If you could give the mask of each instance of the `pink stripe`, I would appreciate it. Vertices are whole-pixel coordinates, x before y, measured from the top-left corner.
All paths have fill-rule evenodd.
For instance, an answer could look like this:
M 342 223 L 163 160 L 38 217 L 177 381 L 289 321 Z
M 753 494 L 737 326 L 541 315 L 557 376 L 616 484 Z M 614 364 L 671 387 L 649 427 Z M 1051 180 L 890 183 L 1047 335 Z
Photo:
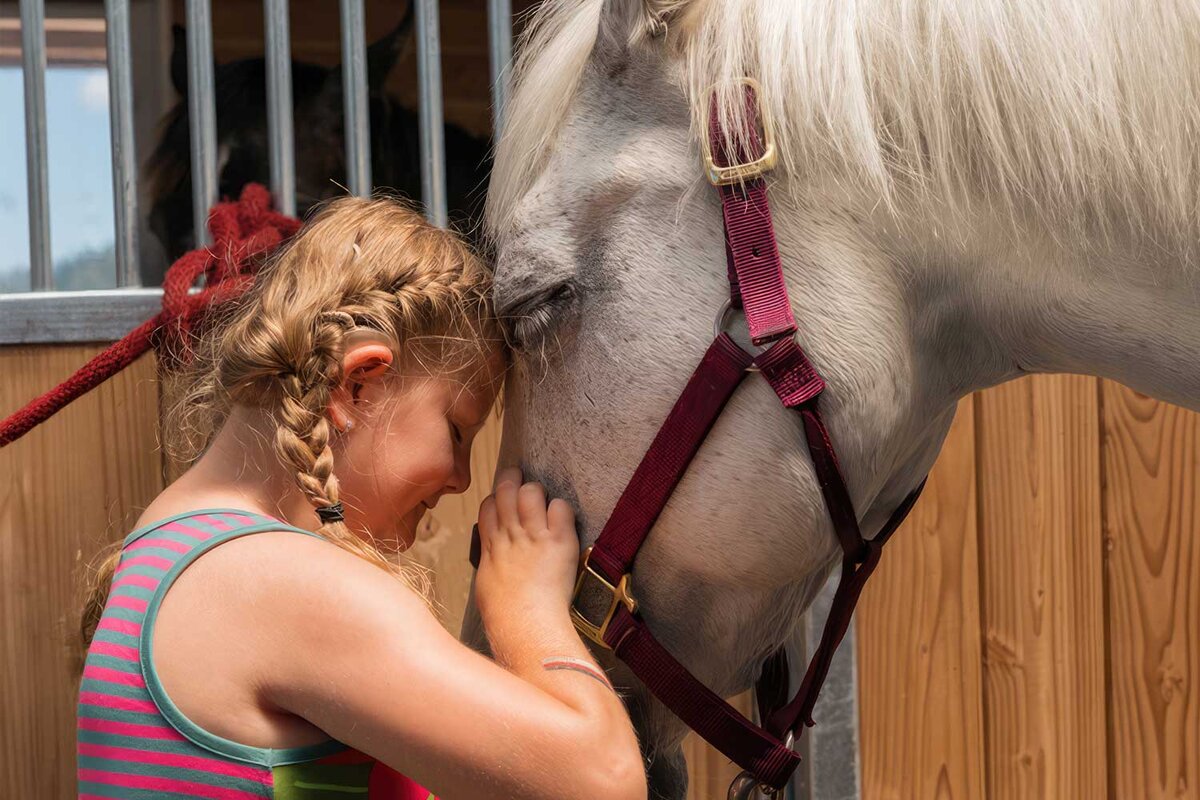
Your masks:
M 192 548 L 188 544 L 160 538 L 148 538 L 144 537 L 137 540 L 125 548 L 127 551 L 131 551 L 143 548 L 154 547 L 172 550 L 179 553 L 186 553 Z
M 146 612 L 148 605 L 146 600 L 125 595 L 113 595 L 110 596 L 106 607 L 113 607 L 124 608 L 142 613 Z
M 101 681 L 145 688 L 145 683 L 142 675 L 135 673 L 130 673 L 95 665 L 86 665 L 83 672 L 83 677 Z
M 162 526 L 161 530 L 182 534 L 203 541 L 211 538 L 212 534 L 189 525 L 183 520 L 178 520 Z
M 78 780 L 163 792 L 171 792 L 214 800 L 245 800 L 262 797 L 259 794 L 231 788 L 162 777 L 121 774 L 109 771 L 86 769 L 78 769 Z
M 133 647 L 100 641 L 93 640 L 89 649 L 90 653 L 109 656 L 132 662 L 139 662 L 139 656 L 137 648 Z
M 215 528 L 223 532 L 233 528 L 224 520 L 208 515 L 199 515 L 193 518 L 197 521 Z
M 161 765 L 176 768 L 199 770 L 257 782 L 269 786 L 273 785 L 272 773 L 269 769 L 237 764 L 210 757 L 202 757 L 145 751 L 128 748 L 85 743 L 78 744 L 78 755 L 120 761 Z
M 185 741 L 184 737 L 171 727 L 164 725 L 147 725 L 84 717 L 78 717 L 78 725 L 80 729 L 119 736 L 147 739 L 164 739 L 180 741 Z
M 98 692 L 80 691 L 79 700 L 81 704 L 119 710 L 146 713 L 158 713 L 159 709 L 153 701 L 128 698 Z
M 107 630 L 117 633 L 136 636 L 140 635 L 141 629 L 141 623 L 121 619 L 113 617 L 102 617 L 97 626 L 97 630 Z
M 159 580 L 148 576 L 130 574 L 122 577 L 114 582 L 111 587 L 110 591 L 114 591 L 119 588 L 126 586 L 130 586 L 152 590 L 157 588 L 159 584 Z
M 120 565 L 116 571 L 116 575 L 131 567 L 136 566 L 148 566 L 166 571 L 172 566 L 172 562 L 165 558 L 147 555 L 130 558 L 123 558 Z

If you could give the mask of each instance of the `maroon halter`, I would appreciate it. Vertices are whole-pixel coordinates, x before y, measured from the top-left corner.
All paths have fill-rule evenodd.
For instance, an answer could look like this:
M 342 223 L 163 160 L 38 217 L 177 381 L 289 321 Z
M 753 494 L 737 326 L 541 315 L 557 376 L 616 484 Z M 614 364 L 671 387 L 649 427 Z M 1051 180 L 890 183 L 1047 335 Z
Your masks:
M 717 333 L 624 490 L 598 539 L 584 554 L 570 613 L 579 632 L 616 654 L 668 709 L 744 770 L 730 789 L 730 798 L 748 798 L 756 785 L 769 795 L 782 790 L 801 760 L 791 746 L 803 726 L 812 726 L 811 713 L 837 647 L 844 636 L 862 588 L 878 562 L 884 544 L 907 515 L 924 485 L 924 481 L 903 500 L 874 540 L 864 539 L 818 404 L 825 384 L 795 340 L 796 327 L 782 273 L 763 175 L 773 165 L 774 153 L 770 121 L 760 112 L 755 83 L 746 80 L 745 91 L 749 131 L 729 148 L 714 105 L 710 108 L 707 153 L 709 178 L 719 189 L 722 204 L 731 299 L 717 323 L 721 327 L 730 308 L 743 309 L 753 344 L 767 348 L 756 354 L 747 353 L 724 332 Z M 762 727 L 754 724 L 695 678 L 655 638 L 638 613 L 630 588 L 633 561 L 683 474 L 730 397 L 748 372 L 758 370 L 778 394 L 783 405 L 800 415 L 808 449 L 843 554 L 841 576 L 823 634 L 796 696 L 784 705 L 788 669 L 782 649 L 768 659 L 757 687 Z

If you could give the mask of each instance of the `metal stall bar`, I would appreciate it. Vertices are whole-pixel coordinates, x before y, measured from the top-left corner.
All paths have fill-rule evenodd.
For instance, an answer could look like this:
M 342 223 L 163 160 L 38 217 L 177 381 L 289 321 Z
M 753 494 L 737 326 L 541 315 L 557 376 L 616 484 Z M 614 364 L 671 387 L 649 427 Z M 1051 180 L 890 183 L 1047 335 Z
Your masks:
M 340 0 L 342 47 L 344 108 L 347 176 L 350 190 L 355 196 L 366 197 L 372 192 L 367 62 L 366 57 L 364 0 Z
M 288 0 L 264 0 L 265 28 L 265 47 L 267 90 L 267 113 L 271 191 L 276 207 L 283 213 L 293 217 L 296 212 L 296 197 L 291 63 Z
M 116 271 L 116 282 L 119 287 L 139 286 L 140 282 L 138 263 L 138 188 L 133 116 L 133 100 L 130 32 L 130 0 L 106 0 L 105 8 L 114 212 Z
M 30 286 L 35 291 L 44 291 L 55 287 L 50 247 L 45 76 L 46 64 L 44 26 L 44 0 L 19 0 L 20 12 L 24 88 L 27 186 L 28 198 L 30 273 Z
M 438 0 L 416 0 L 415 17 L 419 95 L 419 110 L 422 195 L 427 219 L 442 228 L 448 224 L 440 44 Z
M 508 93 L 508 86 L 512 49 L 512 15 L 511 0 L 488 0 L 489 52 L 490 73 L 492 85 L 493 111 L 493 140 L 497 139 L 502 128 Z
M 861 796 L 861 774 L 859 714 L 856 657 L 856 623 L 853 619 L 840 646 L 836 651 L 814 712 L 815 727 L 806 730 L 797 742 L 803 760 L 788 787 L 787 800 L 858 800 Z M 818 647 L 839 581 L 835 573 L 823 586 L 801 621 L 788 647 L 791 687 L 793 691 L 802 682 L 810 654 Z
M 214 71 L 210 0 L 186 0 L 188 80 L 188 99 L 193 217 L 194 233 L 197 247 L 208 244 L 207 216 L 210 208 L 217 199 L 217 149 Z

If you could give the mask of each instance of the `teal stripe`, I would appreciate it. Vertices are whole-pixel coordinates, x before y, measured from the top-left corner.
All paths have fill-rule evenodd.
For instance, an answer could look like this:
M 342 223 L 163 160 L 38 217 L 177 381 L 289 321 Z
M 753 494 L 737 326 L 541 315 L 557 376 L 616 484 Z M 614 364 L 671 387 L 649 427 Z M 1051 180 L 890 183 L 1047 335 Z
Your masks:
M 86 664 L 115 670 L 121 672 L 131 674 L 141 674 L 141 668 L 139 662 L 125 660 L 112 656 L 92 652 L 87 655 Z
M 143 623 L 144 612 L 140 612 L 127 608 L 113 606 L 115 607 L 107 607 L 104 612 L 103 616 L 107 618 L 113 618 L 138 623 Z
M 131 566 L 125 567 L 119 575 L 132 574 L 147 577 L 156 581 L 160 580 L 166 572 L 165 568 L 143 564 L 138 564 Z M 130 559 L 137 556 L 140 551 L 134 551 L 132 552 L 127 552 L 123 555 L 122 560 Z M 114 575 L 114 579 L 119 576 Z
M 126 584 L 111 590 L 110 591 L 110 597 L 116 596 L 131 597 L 149 602 L 152 597 L 155 590 L 135 585 Z
M 79 794 L 89 794 L 119 800 L 157 800 L 177 798 L 181 800 L 195 800 L 193 795 L 151 790 L 136 789 L 91 782 L 81 781 L 79 787 Z
M 162 726 L 167 724 L 158 712 L 143 712 L 120 709 L 115 709 L 80 702 L 77 706 L 77 713 L 79 717 L 84 718 L 105 720 L 142 725 Z
M 136 762 L 92 757 L 78 756 L 77 761 L 80 768 L 111 771 L 124 774 L 161 777 L 198 783 L 243 791 L 265 797 L 272 797 L 272 790 L 269 784 L 221 774 L 205 770 Z M 197 754 L 205 757 L 211 754 Z
M 173 563 L 178 559 L 186 554 L 164 547 L 152 545 L 147 545 L 131 551 L 126 551 L 124 558 L 132 558 L 146 556 L 151 556 L 166 559 Z M 167 537 L 157 535 L 153 538 L 165 538 Z
M 144 688 L 98 680 L 93 678 L 85 678 L 81 683 L 81 691 L 85 691 L 111 695 L 129 699 L 152 700 L 149 694 Z
M 157 739 L 144 739 L 103 733 L 96 731 L 78 730 L 77 735 L 77 740 L 84 743 L 124 747 L 158 753 L 166 753 L 178 755 L 212 755 L 206 751 L 198 749 L 197 745 L 185 740 Z M 166 724 L 164 720 L 159 720 L 159 724 Z

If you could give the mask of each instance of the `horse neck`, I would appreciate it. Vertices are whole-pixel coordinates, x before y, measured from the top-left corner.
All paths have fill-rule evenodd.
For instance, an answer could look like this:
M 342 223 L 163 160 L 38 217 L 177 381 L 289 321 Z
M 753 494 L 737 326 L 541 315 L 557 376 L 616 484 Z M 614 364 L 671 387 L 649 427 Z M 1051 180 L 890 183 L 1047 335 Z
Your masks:
M 924 341 L 947 372 L 945 383 L 960 395 L 1028 373 L 1043 372 L 1088 374 L 1113 379 L 1155 398 L 1195 409 L 1200 407 L 1200 370 L 1194 369 L 1200 355 L 1200 272 L 1163 248 L 1146 247 L 1133 236 L 1108 235 L 1075 246 L 1068 235 L 1033 224 L 1018 227 L 978 221 L 958 229 L 930 221 L 927 235 L 938 242 L 910 249 L 912 277 L 916 284 L 914 318 L 926 316 Z

